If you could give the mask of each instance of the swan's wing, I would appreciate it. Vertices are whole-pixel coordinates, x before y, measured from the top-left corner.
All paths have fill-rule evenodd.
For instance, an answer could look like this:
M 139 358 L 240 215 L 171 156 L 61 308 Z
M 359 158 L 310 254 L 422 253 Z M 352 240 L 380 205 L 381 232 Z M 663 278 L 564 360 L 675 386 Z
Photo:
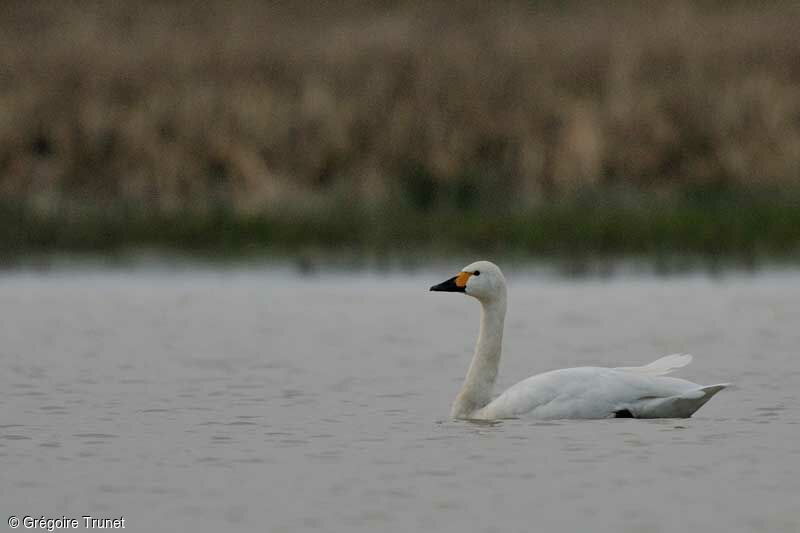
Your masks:
M 660 358 L 653 362 L 647 365 L 636 367 L 618 367 L 614 369 L 645 376 L 658 376 L 667 374 L 675 370 L 686 366 L 691 363 L 693 357 L 689 354 L 672 354 Z

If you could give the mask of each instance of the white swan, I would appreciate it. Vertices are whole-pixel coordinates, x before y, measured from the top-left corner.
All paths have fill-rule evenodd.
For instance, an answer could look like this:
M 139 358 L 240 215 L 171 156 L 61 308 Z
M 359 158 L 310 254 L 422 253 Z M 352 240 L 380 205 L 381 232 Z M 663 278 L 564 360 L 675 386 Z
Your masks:
M 499 267 L 489 261 L 478 261 L 467 266 L 456 276 L 430 288 L 431 291 L 461 292 L 478 299 L 482 306 L 481 325 L 475 352 L 464 383 L 452 407 L 452 417 L 462 419 L 482 419 L 486 420 L 525 417 L 541 419 L 588 419 L 622 417 L 639 418 L 687 418 L 729 384 L 702 386 L 685 380 L 663 376 L 671 371 L 688 365 L 693 357 L 687 354 L 668 355 L 646 366 L 613 368 L 585 367 L 562 369 L 532 376 L 514 385 L 495 399 L 491 399 L 500 360 L 504 322 L 507 304 L 505 279 Z

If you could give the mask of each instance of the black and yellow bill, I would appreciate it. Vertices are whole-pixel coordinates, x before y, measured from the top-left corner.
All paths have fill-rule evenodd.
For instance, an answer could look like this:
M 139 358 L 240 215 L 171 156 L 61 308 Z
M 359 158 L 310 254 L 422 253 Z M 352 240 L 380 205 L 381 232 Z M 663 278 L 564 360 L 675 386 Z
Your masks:
M 467 282 L 472 273 L 462 271 L 457 275 L 443 282 L 431 287 L 429 291 L 454 292 L 465 292 Z

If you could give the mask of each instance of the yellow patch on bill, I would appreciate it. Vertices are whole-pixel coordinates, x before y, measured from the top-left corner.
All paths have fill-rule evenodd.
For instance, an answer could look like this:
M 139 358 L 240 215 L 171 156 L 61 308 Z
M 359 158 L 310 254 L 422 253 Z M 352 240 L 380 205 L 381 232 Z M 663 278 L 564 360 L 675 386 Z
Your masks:
M 472 274 L 473 273 L 465 272 L 461 272 L 456 276 L 455 281 L 455 285 L 460 288 L 465 287 L 469 278 Z

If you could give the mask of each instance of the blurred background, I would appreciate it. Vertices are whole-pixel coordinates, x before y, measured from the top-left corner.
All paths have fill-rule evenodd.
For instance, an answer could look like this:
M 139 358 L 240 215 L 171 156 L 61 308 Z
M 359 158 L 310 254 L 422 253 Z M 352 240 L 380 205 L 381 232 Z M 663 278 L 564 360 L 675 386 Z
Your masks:
M 252 0 L 31 2 L 3 1 L 0 22 L 0 253 L 6 261 L 48 252 L 114 252 L 143 249 L 232 257 L 252 254 L 312 259 L 332 252 L 357 257 L 465 255 L 532 257 L 688 256 L 756 264 L 765 259 L 795 260 L 800 238 L 800 4 L 793 2 L 675 1 L 585 2 L 562 0 L 451 3 L 398 1 L 266 2 Z

